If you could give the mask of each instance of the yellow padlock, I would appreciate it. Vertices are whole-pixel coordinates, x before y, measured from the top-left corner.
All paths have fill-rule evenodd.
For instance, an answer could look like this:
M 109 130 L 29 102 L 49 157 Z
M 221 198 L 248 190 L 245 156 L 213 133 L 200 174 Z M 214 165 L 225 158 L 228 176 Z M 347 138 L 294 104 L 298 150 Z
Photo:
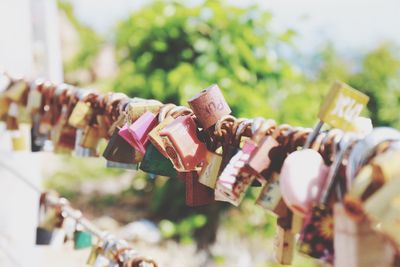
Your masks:
M 153 113 L 155 114 L 159 112 L 163 104 L 157 101 L 142 101 L 140 102 L 135 102 L 128 104 L 127 109 L 126 109 L 128 114 L 129 120 L 132 122 L 136 121 L 138 118 L 148 111 Z
M 92 108 L 90 103 L 79 101 L 75 106 L 68 120 L 69 125 L 70 125 L 76 128 L 85 128 L 86 124 L 87 126 L 93 114 L 93 108 Z
M 204 185 L 213 189 L 215 188 L 217 179 L 219 175 L 222 162 L 222 155 L 208 151 L 207 150 L 206 157 L 206 162 L 201 171 L 199 175 L 199 182 Z
M 8 98 L 14 102 L 19 103 L 23 103 L 28 89 L 29 89 L 28 86 L 27 82 L 23 80 L 20 80 L 13 83 L 8 90 L 5 91 L 4 95 Z
M 167 125 L 171 124 L 174 120 L 174 118 L 170 116 L 168 117 L 167 117 L 149 132 L 148 137 L 149 137 L 149 141 L 166 157 L 168 158 L 169 157 L 165 149 L 165 146 L 163 141 L 160 135 L 160 133 Z
M 324 122 L 334 127 L 339 128 L 345 131 L 353 130 L 354 126 L 353 125 L 354 120 L 359 116 L 363 108 L 369 101 L 369 97 L 366 95 L 342 82 L 336 81 L 332 86 L 322 105 L 321 106 L 319 114 L 319 119 Z
M 13 151 L 23 151 L 27 149 L 27 146 L 25 138 L 21 132 L 19 131 L 15 131 L 17 132 L 12 133 L 12 138 L 11 136 L 12 141 L 12 145 Z

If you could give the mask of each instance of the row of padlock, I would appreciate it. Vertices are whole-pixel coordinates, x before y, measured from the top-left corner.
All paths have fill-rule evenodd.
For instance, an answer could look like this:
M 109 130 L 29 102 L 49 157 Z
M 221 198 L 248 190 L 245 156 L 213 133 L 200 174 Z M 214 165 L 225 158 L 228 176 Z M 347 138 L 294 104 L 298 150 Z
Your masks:
M 320 121 L 313 130 L 287 125 L 277 125 L 273 120 L 255 119 L 237 119 L 229 115 L 231 111 L 218 87 L 214 85 L 204 90 L 189 101 L 191 109 L 170 104 L 164 105 L 155 100 L 131 99 L 122 94 L 112 94 L 100 95 L 92 91 L 79 89 L 66 85 L 57 85 L 39 80 L 29 83 L 23 79 L 9 80 L 0 99 L 5 105 L 0 114 L 10 130 L 15 130 L 17 118 L 15 110 L 22 106 L 29 110 L 32 120 L 32 151 L 42 150 L 44 140 L 52 140 L 56 152 L 74 151 L 79 156 L 97 156 L 99 139 L 108 139 L 108 144 L 103 153 L 109 167 L 140 169 L 152 174 L 177 177 L 183 180 L 186 186 L 186 203 L 190 206 L 210 204 L 217 200 L 239 205 L 251 185 L 263 187 L 256 203 L 277 216 L 277 261 L 283 264 L 291 264 L 295 239 L 299 235 L 299 251 L 330 263 L 350 258 L 337 251 L 350 251 L 336 248 L 338 243 L 333 238 L 342 231 L 337 222 L 340 216 L 334 215 L 334 206 L 342 205 L 346 212 L 342 219 L 360 223 L 353 227 L 362 226 L 390 243 L 391 253 L 382 254 L 369 252 L 360 242 L 343 242 L 340 248 L 355 244 L 354 251 L 364 251 L 375 260 L 387 256 L 392 267 L 400 243 L 398 177 L 400 173 L 395 164 L 399 154 L 389 152 L 397 151 L 399 135 L 396 130 L 389 128 L 360 127 L 360 114 L 369 97 L 343 83 L 335 82 L 321 107 L 319 115 Z M 321 131 L 323 123 L 339 128 L 328 131 Z M 355 261 L 345 266 L 371 266 Z M 353 241 L 359 237 L 354 234 Z
M 36 230 L 36 245 L 43 245 L 55 247 L 60 247 L 70 240 L 73 240 L 75 250 L 91 248 L 87 264 L 94 267 L 157 267 L 157 264 L 152 260 L 141 257 L 137 251 L 129 247 L 128 242 L 116 238 L 110 234 L 99 230 L 92 224 L 83 217 L 81 212 L 70 207 L 68 201 L 63 198 L 59 198 L 57 193 L 53 192 L 46 192 L 41 194 L 39 202 L 39 221 Z

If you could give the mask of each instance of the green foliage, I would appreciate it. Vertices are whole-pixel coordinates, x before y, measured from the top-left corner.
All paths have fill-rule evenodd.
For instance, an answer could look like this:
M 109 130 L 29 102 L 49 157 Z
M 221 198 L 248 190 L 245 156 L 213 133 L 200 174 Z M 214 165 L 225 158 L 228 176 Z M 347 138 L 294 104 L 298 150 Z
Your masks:
M 275 53 L 271 48 L 289 45 L 293 31 L 288 31 L 282 34 L 275 34 L 270 29 L 271 15 L 254 6 L 246 9 L 230 6 L 220 2 L 207 1 L 200 6 L 190 7 L 174 2 L 170 3 L 156 2 L 132 14 L 130 18 L 120 24 L 117 31 L 117 51 L 120 71 L 115 83 L 117 89 L 133 96 L 157 99 L 166 102 L 185 104 L 188 99 L 204 88 L 214 83 L 220 85 L 235 114 L 241 116 L 259 116 L 276 117 L 280 114 L 281 90 L 287 80 L 296 79 L 298 75 L 288 62 Z
M 350 77 L 349 83 L 356 88 L 359 88 L 368 94 L 371 98 L 368 107 L 370 116 L 376 126 L 381 125 L 392 126 L 400 129 L 399 102 L 400 104 L 400 57 L 399 48 L 389 44 L 383 44 L 369 53 L 363 58 L 362 63 L 361 70 Z
M 164 237 L 165 238 L 179 237 L 180 241 L 184 244 L 193 243 L 193 237 L 195 230 L 196 230 L 202 227 L 206 224 L 207 220 L 206 216 L 199 214 L 189 216 L 182 220 L 178 222 L 174 222 L 167 220 L 161 220 L 159 224 L 160 230 Z

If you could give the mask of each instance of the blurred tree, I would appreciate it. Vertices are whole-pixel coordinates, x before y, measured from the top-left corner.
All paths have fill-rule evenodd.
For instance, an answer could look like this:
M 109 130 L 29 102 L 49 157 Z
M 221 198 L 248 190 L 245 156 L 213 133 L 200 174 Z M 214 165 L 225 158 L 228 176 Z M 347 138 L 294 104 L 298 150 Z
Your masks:
M 162 101 L 186 104 L 186 100 L 214 82 L 221 87 L 235 115 L 242 116 L 256 116 L 277 117 L 280 112 L 279 105 L 281 101 L 279 92 L 287 80 L 291 80 L 299 75 L 284 58 L 277 53 L 279 46 L 289 46 L 293 31 L 289 30 L 281 34 L 274 33 L 270 28 L 271 15 L 255 6 L 243 9 L 227 5 L 222 1 L 206 1 L 200 6 L 190 7 L 174 2 L 156 2 L 134 13 L 126 20 L 120 24 L 117 30 L 117 52 L 120 68 L 115 87 L 119 90 L 134 96 L 157 99 Z
M 380 46 L 367 54 L 362 61 L 361 69 L 349 78 L 349 83 L 353 86 L 367 93 L 370 97 L 370 101 L 368 105 L 369 114 L 375 126 L 380 126 L 385 125 L 400 128 L 399 104 L 400 102 L 400 57 L 399 48 L 393 45 L 388 43 Z
M 89 71 L 90 78 L 90 82 L 94 82 L 96 79 L 93 63 L 101 48 L 102 39 L 94 30 L 87 26 L 81 23 L 76 17 L 73 10 L 73 6 L 68 2 L 64 0 L 60 0 L 57 2 L 59 8 L 65 15 L 68 20 L 76 31 L 79 39 L 79 45 L 78 52 L 72 58 L 67 60 L 64 64 L 64 70 L 67 78 L 70 76 L 69 73 L 73 73 L 73 77 L 75 71 L 82 70 Z

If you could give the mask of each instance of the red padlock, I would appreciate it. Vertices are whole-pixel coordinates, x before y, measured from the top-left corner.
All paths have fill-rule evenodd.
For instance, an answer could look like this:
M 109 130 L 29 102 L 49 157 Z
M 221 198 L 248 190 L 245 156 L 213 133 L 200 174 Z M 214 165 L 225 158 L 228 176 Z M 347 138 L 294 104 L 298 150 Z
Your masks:
M 202 91 L 196 96 L 189 100 L 188 102 L 194 113 L 200 122 L 201 126 L 207 129 L 216 124 L 218 120 L 222 118 L 222 117 L 231 113 L 231 110 L 225 100 L 223 95 L 218 86 L 214 84 Z
M 177 170 L 183 172 L 193 171 L 200 167 L 205 160 L 207 148 L 206 148 L 205 144 L 200 141 L 197 136 L 197 128 L 193 118 L 189 115 L 179 117 L 161 131 L 159 136 L 162 138 L 167 154 Z

